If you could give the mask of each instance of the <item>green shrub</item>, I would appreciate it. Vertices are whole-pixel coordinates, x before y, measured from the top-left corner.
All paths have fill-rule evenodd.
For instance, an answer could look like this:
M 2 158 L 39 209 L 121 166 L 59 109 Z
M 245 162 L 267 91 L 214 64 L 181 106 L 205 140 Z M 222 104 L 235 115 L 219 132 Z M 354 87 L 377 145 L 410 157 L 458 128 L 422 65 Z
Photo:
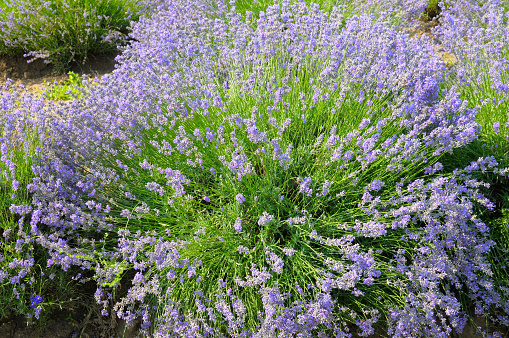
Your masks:
M 136 20 L 141 16 L 142 8 L 138 1 L 130 0 L 52 0 L 48 1 L 38 0 L 5 0 L 4 4 L 0 6 L 0 55 L 18 55 L 22 53 L 29 58 L 28 62 L 41 58 L 48 63 L 52 63 L 56 72 L 64 72 L 68 69 L 71 62 L 86 63 L 90 54 L 100 54 L 116 52 L 118 45 L 126 44 L 130 20 Z
M 56 80 L 52 85 L 46 81 L 42 84 L 49 87 L 44 92 L 45 97 L 51 100 L 70 100 L 74 98 L 81 98 L 82 94 L 79 88 L 84 87 L 82 82 L 83 78 L 77 74 L 73 72 L 68 73 L 69 78 L 60 84 Z

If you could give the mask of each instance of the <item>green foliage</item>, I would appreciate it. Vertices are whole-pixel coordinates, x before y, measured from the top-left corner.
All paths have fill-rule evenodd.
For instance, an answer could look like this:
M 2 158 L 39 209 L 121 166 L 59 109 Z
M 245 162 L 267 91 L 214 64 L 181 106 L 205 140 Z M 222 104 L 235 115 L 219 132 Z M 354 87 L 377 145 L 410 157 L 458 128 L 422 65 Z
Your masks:
M 426 7 L 423 14 L 422 14 L 421 18 L 426 21 L 430 21 L 437 17 L 440 13 L 441 11 L 441 7 L 440 9 L 439 4 L 440 0 L 430 0 L 429 4 Z
M 79 88 L 83 88 L 82 77 L 77 74 L 73 72 L 68 73 L 69 78 L 60 84 L 56 81 L 52 84 L 48 84 L 46 80 L 42 85 L 50 86 L 44 93 L 45 97 L 51 100 L 67 100 L 78 99 L 82 97 L 82 92 Z
M 85 63 L 91 54 L 96 54 L 112 53 L 117 51 L 117 45 L 126 44 L 130 20 L 138 20 L 142 9 L 138 1 L 130 0 L 57 0 L 45 1 L 41 0 L 21 1 L 6 0 L 0 11 L 0 55 L 18 55 L 25 53 L 31 60 L 42 58 L 53 64 L 55 70 L 60 73 L 65 72 L 72 62 Z
M 442 1 L 444 5 L 444 9 L 445 9 L 449 8 L 450 4 L 448 1 L 438 0 L 429 0 L 429 2 L 421 16 L 421 19 L 425 21 L 430 21 L 437 18 L 440 14 L 442 10 L 440 4 Z

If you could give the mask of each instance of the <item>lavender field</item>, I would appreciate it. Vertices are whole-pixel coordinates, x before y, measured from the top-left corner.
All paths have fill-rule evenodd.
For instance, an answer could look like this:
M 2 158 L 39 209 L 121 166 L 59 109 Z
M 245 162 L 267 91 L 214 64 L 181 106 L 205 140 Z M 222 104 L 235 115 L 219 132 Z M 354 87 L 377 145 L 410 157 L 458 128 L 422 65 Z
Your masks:
M 505 337 L 509 321 L 509 2 L 504 0 L 453 0 L 439 3 L 427 0 L 336 1 L 306 2 L 288 1 L 148 0 L 130 24 L 130 33 L 105 33 L 104 42 L 114 36 L 124 43 L 116 70 L 95 84 L 85 76 L 72 100 L 60 101 L 27 93 L 7 82 L 2 88 L 0 102 L 0 319 L 22 314 L 30 326 L 68 305 L 88 287 L 102 318 L 117 318 L 136 326 L 139 337 L 458 337 L 478 317 L 488 324 L 478 328 L 478 337 Z M 58 51 L 29 50 L 26 55 L 57 60 Z M 431 27 L 423 36 L 409 33 L 422 24 Z M 13 38 L 2 46 L 16 46 L 20 40 Z M 131 10 L 120 13 L 131 19 Z

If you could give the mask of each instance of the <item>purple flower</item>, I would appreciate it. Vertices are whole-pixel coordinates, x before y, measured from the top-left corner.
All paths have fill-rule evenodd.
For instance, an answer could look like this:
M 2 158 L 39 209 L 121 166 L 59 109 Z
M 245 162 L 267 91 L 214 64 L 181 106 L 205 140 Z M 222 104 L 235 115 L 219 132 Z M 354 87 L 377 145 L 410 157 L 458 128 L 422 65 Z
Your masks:
M 246 247 L 242 245 L 240 245 L 237 247 L 237 251 L 240 253 L 238 254 L 249 254 L 249 249 Z
M 312 189 L 308 186 L 311 184 L 312 178 L 310 177 L 305 177 L 303 181 L 299 183 L 299 192 L 302 193 L 306 193 L 308 197 L 311 197 L 312 195 L 313 189 Z
M 149 164 L 146 158 L 145 160 L 144 158 L 143 162 L 139 163 L 140 167 L 144 169 L 151 170 L 154 168 L 154 165 Z
M 239 218 L 237 218 L 234 224 L 234 228 L 236 231 L 240 233 L 242 230 L 242 220 Z
M 272 271 L 276 272 L 278 274 L 282 273 L 284 266 L 284 261 L 278 256 L 273 252 L 269 250 L 266 250 L 266 255 L 267 255 L 266 259 L 267 263 L 271 266 Z
M 149 182 L 144 186 L 150 191 L 156 192 L 161 196 L 162 196 L 166 193 L 165 192 L 164 188 L 159 185 L 158 183 L 154 182 Z
M 497 121 L 493 123 L 493 130 L 495 134 L 498 134 L 499 133 L 500 123 L 501 122 Z
M 322 191 L 320 193 L 316 193 L 316 196 L 322 196 L 322 197 L 327 195 L 329 187 L 331 186 L 331 182 L 330 182 L 327 180 L 326 179 L 322 185 Z
M 374 191 L 379 191 L 383 186 L 384 188 L 385 184 L 384 182 L 377 179 L 374 179 L 370 185 L 368 187 L 369 190 Z
M 274 216 L 267 213 L 268 212 L 263 212 L 262 217 L 261 215 L 258 221 L 258 225 L 262 226 L 274 220 Z
M 245 201 L 245 197 L 240 193 L 238 194 L 237 194 L 235 198 L 237 202 L 239 202 L 241 204 Z
M 137 197 L 129 192 L 126 192 L 124 193 L 127 198 L 131 199 L 135 199 Z
M 375 139 L 373 138 L 368 138 L 363 142 L 362 147 L 366 153 L 372 150 L 375 145 Z
M 282 250 L 285 255 L 289 257 L 293 256 L 295 252 L 296 251 L 292 248 L 284 247 Z
M 142 316 L 144 324 L 153 310 L 155 331 L 164 336 L 214 336 L 217 328 L 239 336 L 325 336 L 348 337 L 339 328 L 344 320 L 357 325 L 360 335 L 370 335 L 377 315 L 367 308 L 341 311 L 352 304 L 367 305 L 361 294 L 377 286 L 375 280 L 383 273 L 384 290 L 405 295 L 404 303 L 390 309 L 379 302 L 380 317 L 389 318 L 387 336 L 401 337 L 414 335 L 441 336 L 464 325 L 456 295 L 436 285 L 466 288 L 479 314 L 488 314 L 490 309 L 502 308 L 487 255 L 496 242 L 475 210 L 495 207 L 482 194 L 485 184 L 469 175 L 471 171 L 488 172 L 496 167 L 490 159 L 436 178 L 424 174 L 443 170 L 434 156 L 462 147 L 477 137 L 476 109 L 467 109 L 456 86 L 445 86 L 445 66 L 431 46 L 410 38 L 390 25 L 393 8 L 381 16 L 363 14 L 337 21 L 342 9 L 331 15 L 312 5 L 286 3 L 261 12 L 256 26 L 242 21 L 240 14 L 219 6 L 212 20 L 202 13 L 203 0 L 176 1 L 152 18 L 133 25 L 134 42 L 122 55 L 119 70 L 91 89 L 84 104 L 76 102 L 54 111 L 63 121 L 52 118 L 41 125 L 51 142 L 41 141 L 30 189 L 34 196 L 31 223 L 40 225 L 38 244 L 49 250 L 48 264 L 94 268 L 97 282 L 112 281 L 121 272 L 120 260 L 139 272 L 125 298 L 116 303 L 117 314 L 128 322 Z M 245 290 L 225 285 L 225 294 L 206 288 L 190 303 L 172 296 L 196 284 L 198 271 L 193 258 L 194 250 L 185 250 L 192 240 L 208 249 L 219 244 L 221 232 L 200 236 L 176 225 L 187 200 L 184 185 L 195 191 L 216 191 L 220 184 L 228 184 L 232 192 L 246 175 L 250 184 L 276 172 L 277 162 L 286 170 L 293 153 L 304 153 L 305 163 L 270 187 L 277 202 L 267 205 L 260 194 L 261 210 L 245 208 L 244 220 L 254 217 L 263 233 L 278 231 L 274 215 L 285 218 L 292 237 L 317 249 L 316 256 L 279 246 L 263 255 L 262 243 L 253 248 L 255 263 L 270 266 L 251 269 L 251 275 L 236 281 L 239 286 L 258 287 L 250 294 L 260 299 L 259 315 L 247 314 L 238 299 Z M 304 272 L 324 278 L 305 294 L 298 286 L 288 289 L 298 275 L 288 266 L 288 276 L 278 276 L 292 260 L 310 258 Z M 13 172 L 14 164 L 9 161 L 12 131 L 20 127 L 14 107 L 0 117 L 7 138 L 0 140 L 3 164 Z M 315 141 L 305 137 L 320 132 L 330 123 L 320 117 L 346 115 L 353 110 L 361 123 L 333 127 L 326 145 L 323 134 Z M 306 130 L 285 129 L 279 121 L 305 106 L 300 113 L 312 114 Z M 445 11 L 442 27 L 467 27 L 468 20 L 456 20 L 462 11 Z M 231 94 L 258 99 L 246 101 L 245 111 L 231 115 Z M 31 263 L 22 259 L 11 262 L 17 276 L 12 283 L 19 283 Z M 452 36 L 471 38 L 469 30 L 443 34 L 444 49 L 457 46 Z M 106 229 L 119 235 L 118 241 L 96 242 L 92 232 Z M 459 60 L 456 81 L 475 80 L 475 69 L 463 67 Z M 81 256 L 94 249 L 102 250 L 103 258 L 93 267 Z M 161 218 L 162 227 L 151 229 L 158 221 L 143 223 L 136 218 L 149 211 Z M 354 302 L 348 296 L 338 304 L 330 298 L 333 289 L 360 297 Z M 11 240 L 21 251 L 33 244 L 24 233 Z M 250 251 L 239 243 L 248 233 L 228 240 L 241 255 Z M 349 179 L 337 183 L 342 204 L 333 200 L 332 181 L 341 177 Z M 297 197 L 284 180 L 301 175 Z M 166 300 L 152 310 L 143 300 L 148 296 Z M 492 43 L 484 55 L 466 51 L 466 58 L 500 53 Z M 497 15 L 475 16 L 496 27 Z M 128 228 L 141 231 L 129 234 L 116 226 L 130 219 Z M 388 260 L 402 243 L 409 252 Z M 236 257 L 242 271 L 252 259 Z M 111 215 L 103 215 L 101 203 L 112 205 Z M 379 249 L 386 234 L 395 244 Z M 285 292 L 273 286 L 287 277 Z M 242 233 L 242 219 L 235 219 L 234 230 Z M 203 217 L 231 216 L 225 204 L 220 214 Z M 191 214 L 188 226 L 203 225 Z M 137 192 L 140 205 L 131 202 L 134 196 L 123 191 Z M 0 106 L 10 106 L 9 97 L 0 97 Z M 153 194 L 170 195 L 165 200 L 148 198 Z M 242 194 L 232 195 L 239 204 L 247 201 Z M 503 31 L 492 30 L 503 46 Z M 247 321 L 260 332 L 248 332 Z M 94 189 L 96 197 L 92 200 L 85 195 Z M 237 275 L 225 268 L 226 279 Z M 492 81 L 502 91 L 506 83 Z M 285 193 L 285 210 L 278 199 Z M 317 199 L 303 201 L 301 193 Z M 31 104 L 31 112 L 45 111 Z M 288 246 L 298 243 L 283 237 Z M 186 306 L 196 302 L 197 312 Z M 172 168 L 152 170 L 158 165 Z M 406 182 L 410 176 L 421 181 Z M 491 40 L 487 34 L 477 40 Z M 498 1 L 487 1 L 494 8 Z M 30 100 L 11 100 L 23 104 Z
M 373 197 L 372 196 L 369 192 L 365 191 L 362 197 L 362 201 L 366 203 L 367 202 L 371 201 Z
M 361 123 L 358 128 L 360 130 L 361 130 L 368 126 L 370 122 L 370 119 L 368 118 L 363 118 L 362 122 Z
M 43 302 L 43 298 L 42 296 L 31 293 L 30 297 L 29 297 L 31 301 L 30 307 L 32 308 L 36 308 L 39 304 Z

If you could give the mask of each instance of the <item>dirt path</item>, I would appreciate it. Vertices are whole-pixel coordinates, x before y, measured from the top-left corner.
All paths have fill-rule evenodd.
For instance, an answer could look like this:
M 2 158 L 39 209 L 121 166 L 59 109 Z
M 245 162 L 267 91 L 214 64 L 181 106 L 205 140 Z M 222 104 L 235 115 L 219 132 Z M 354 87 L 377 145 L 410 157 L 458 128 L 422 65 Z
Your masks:
M 13 80 L 13 85 L 17 86 L 21 84 L 26 88 L 28 92 L 33 94 L 40 93 L 43 83 L 52 84 L 56 81 L 60 84 L 64 81 L 68 79 L 68 75 L 64 75 L 55 74 L 51 65 L 44 64 L 43 60 L 37 60 L 32 63 L 28 64 L 26 59 L 22 57 L 0 57 L 0 82 L 4 83 L 9 78 Z M 86 74 L 90 77 L 100 77 L 113 71 L 116 63 L 114 59 L 116 54 L 96 56 L 90 56 L 90 62 L 83 66 L 73 65 L 70 70 L 81 75 Z

